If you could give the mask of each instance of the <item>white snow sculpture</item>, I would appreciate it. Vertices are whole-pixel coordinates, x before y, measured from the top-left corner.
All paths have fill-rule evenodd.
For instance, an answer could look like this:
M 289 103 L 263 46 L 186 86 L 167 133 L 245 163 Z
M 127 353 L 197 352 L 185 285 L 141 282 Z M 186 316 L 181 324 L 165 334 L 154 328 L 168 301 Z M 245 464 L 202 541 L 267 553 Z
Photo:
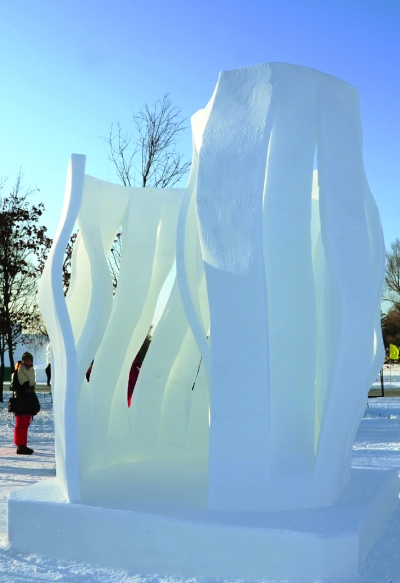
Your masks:
M 209 502 L 212 507 L 229 510 L 261 510 L 332 505 L 349 479 L 351 447 L 364 409 L 367 392 L 384 356 L 380 331 L 380 302 L 384 268 L 384 245 L 378 212 L 369 191 L 362 160 L 362 141 L 357 90 L 345 82 L 311 69 L 276 63 L 222 74 L 210 104 L 194 118 L 195 141 L 201 139 L 196 194 L 198 218 L 210 306 L 212 356 L 211 377 L 210 478 Z M 281 371 L 286 358 L 297 372 L 296 383 Z M 312 200 L 313 162 L 317 152 L 318 183 Z M 344 397 L 348 405 L 346 418 L 339 422 L 338 407 Z
M 365 407 L 368 390 L 384 356 L 380 331 L 380 301 L 386 255 L 378 212 L 368 187 L 362 160 L 362 141 L 357 91 L 345 82 L 309 68 L 277 63 L 222 73 L 208 106 L 193 116 L 193 164 L 187 189 L 151 190 L 118 186 L 84 175 L 84 156 L 72 155 L 62 221 L 41 282 L 40 301 L 54 350 L 54 399 L 58 485 L 67 501 L 87 505 L 181 516 L 204 522 L 197 534 L 205 553 L 219 552 L 207 533 L 201 538 L 207 521 L 235 523 L 240 541 L 243 516 L 267 516 L 268 511 L 306 509 L 334 506 L 350 477 L 352 443 Z M 288 563 L 287 550 L 257 527 L 249 539 L 246 570 L 233 553 L 222 567 L 193 573 L 223 576 L 283 576 Z M 176 258 L 176 281 L 142 369 L 129 410 L 125 401 L 129 368 L 151 324 L 158 296 Z M 79 227 L 69 294 L 65 302 L 60 281 L 63 253 L 75 219 Z M 122 265 L 115 297 L 106 261 L 113 240 L 122 224 Z M 181 524 L 174 535 L 185 552 L 175 572 L 187 575 L 197 560 L 185 546 L 187 533 Z M 309 567 L 308 575 L 336 574 L 343 547 L 331 551 L 329 567 Z M 397 495 L 394 477 L 374 512 L 386 517 Z M 264 536 L 276 557 L 253 558 L 253 537 Z M 160 570 L 171 564 L 159 549 L 149 568 Z M 266 574 L 261 562 L 276 559 L 280 566 Z M 85 370 L 95 358 L 90 384 L 85 381 Z M 297 378 L 284 374 L 287 360 Z M 241 541 L 239 556 L 247 556 Z M 315 563 L 311 546 L 310 565 Z
M 71 500 L 80 500 L 80 492 L 94 471 L 118 465 L 180 457 L 199 460 L 208 468 L 208 404 L 199 401 L 200 413 L 191 410 L 197 392 L 191 390 L 201 354 L 211 371 L 209 507 L 226 510 L 263 510 L 333 505 L 349 478 L 351 445 L 365 406 L 366 394 L 383 355 L 379 331 L 380 297 L 384 266 L 384 246 L 378 213 L 368 187 L 363 167 L 357 91 L 347 83 L 311 69 L 283 64 L 268 64 L 222 74 L 210 104 L 193 117 L 194 159 L 188 189 L 147 190 L 113 185 L 83 175 L 83 157 L 73 156 L 72 174 L 80 184 L 71 190 L 70 218 L 48 264 L 41 288 L 41 302 L 52 338 L 63 337 L 68 352 L 56 367 L 56 416 L 69 419 L 65 426 L 58 422 L 57 449 L 60 482 Z M 126 385 L 130 366 L 151 323 L 158 295 L 174 261 L 178 214 L 183 198 L 178 239 L 177 282 L 135 390 L 132 410 L 126 408 Z M 71 287 L 67 301 L 70 322 L 60 323 L 61 334 L 52 329 L 54 320 L 66 314 L 59 275 L 62 252 L 76 217 L 80 232 L 74 254 Z M 123 255 L 117 292 L 113 300 L 111 279 L 106 261 L 113 239 L 123 224 Z M 197 414 L 203 417 L 201 442 L 188 432 L 189 417 Z M 298 386 L 281 368 L 287 358 L 296 372 Z M 347 418 L 338 423 L 338 404 L 347 399 Z M 203 275 L 205 270 L 211 317 L 211 342 L 208 346 L 209 313 Z M 90 385 L 85 381 L 85 372 L 92 359 L 96 358 Z M 53 276 L 54 303 L 48 303 L 50 269 Z M 316 151 L 318 172 L 313 182 L 313 165 Z M 196 442 L 196 453 L 189 451 L 188 439 Z M 60 397 L 64 378 L 69 393 Z M 64 352 L 59 347 L 53 350 L 60 360 Z M 60 377 L 59 368 L 74 376 Z

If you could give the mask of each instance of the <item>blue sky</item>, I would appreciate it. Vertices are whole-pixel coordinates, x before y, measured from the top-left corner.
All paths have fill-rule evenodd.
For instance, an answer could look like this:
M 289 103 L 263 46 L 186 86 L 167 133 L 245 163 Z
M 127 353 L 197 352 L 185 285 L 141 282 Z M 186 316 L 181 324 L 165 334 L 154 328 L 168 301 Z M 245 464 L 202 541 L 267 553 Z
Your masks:
M 117 182 L 111 163 L 107 159 L 107 147 L 100 137 L 107 135 L 110 122 L 118 120 L 129 130 L 129 116 L 147 101 L 152 102 L 168 91 L 173 101 L 187 117 L 206 105 L 213 91 L 220 71 L 271 61 L 280 61 L 309 66 L 344 79 L 357 87 L 360 93 L 364 140 L 364 158 L 368 179 L 380 211 L 387 245 L 400 234 L 400 0 L 205 0 L 196 3 L 190 0 L 71 0 L 14 0 L 2 3 L 0 14 L 0 69 L 1 73 L 0 142 L 0 175 L 13 177 L 20 167 L 25 171 L 25 182 L 40 188 L 36 201 L 42 200 L 46 207 L 44 221 L 53 237 L 61 210 L 68 159 L 72 152 L 87 154 L 87 173 Z M 191 137 L 188 129 L 180 145 L 190 159 Z

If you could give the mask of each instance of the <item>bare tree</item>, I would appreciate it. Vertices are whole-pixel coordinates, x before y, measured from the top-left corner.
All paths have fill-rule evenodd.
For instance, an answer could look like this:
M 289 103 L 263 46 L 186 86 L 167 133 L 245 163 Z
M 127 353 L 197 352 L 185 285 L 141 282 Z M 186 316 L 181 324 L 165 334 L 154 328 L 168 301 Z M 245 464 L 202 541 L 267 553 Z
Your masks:
M 383 299 L 391 302 L 396 310 L 400 311 L 400 240 L 396 238 L 394 242 L 391 243 L 391 250 L 386 253 L 386 258 L 385 279 L 383 293 Z
M 129 134 L 125 132 L 119 122 L 115 125 L 111 124 L 108 137 L 104 138 L 109 147 L 108 159 L 114 164 L 118 176 L 123 185 L 153 188 L 162 188 L 173 187 L 187 174 L 190 168 L 190 161 L 184 161 L 182 154 L 178 153 L 176 149 L 178 142 L 187 126 L 179 108 L 173 106 L 168 93 L 164 93 L 163 97 L 150 106 L 146 103 L 140 111 L 132 115 L 133 133 Z M 115 240 L 108 259 L 109 267 L 113 280 L 114 290 L 117 286 L 121 255 L 122 232 L 121 229 Z
M 0 400 L 2 400 L 2 391 L 4 376 L 4 354 L 8 350 L 10 361 L 10 366 L 14 368 L 14 348 L 24 332 L 32 333 L 42 329 L 43 321 L 37 303 L 37 286 L 52 241 L 46 235 L 46 227 L 37 225 L 44 210 L 44 204 L 30 205 L 27 199 L 36 190 L 30 187 L 25 189 L 22 183 L 23 175 L 21 170 L 17 176 L 11 193 L 1 201 L 0 208 Z
M 104 138 L 109 147 L 109 160 L 114 164 L 119 178 L 124 186 L 137 186 L 155 188 L 161 188 L 172 187 L 186 175 L 190 167 L 190 162 L 183 159 L 183 155 L 177 152 L 176 147 L 186 127 L 186 119 L 182 117 L 181 110 L 173 106 L 168 93 L 164 93 L 163 97 L 150 106 L 146 103 L 143 108 L 132 116 L 133 130 L 131 134 L 124 132 L 120 123 L 111 124 L 108 137 Z

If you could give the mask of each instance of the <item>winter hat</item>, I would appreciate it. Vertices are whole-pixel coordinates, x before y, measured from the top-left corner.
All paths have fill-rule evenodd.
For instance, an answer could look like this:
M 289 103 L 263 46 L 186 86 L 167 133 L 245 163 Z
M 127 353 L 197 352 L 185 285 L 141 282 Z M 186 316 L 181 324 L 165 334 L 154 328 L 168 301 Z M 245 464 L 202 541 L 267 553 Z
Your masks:
M 23 353 L 23 354 L 21 358 L 22 361 L 29 359 L 33 361 L 33 357 L 31 353 L 27 352 Z

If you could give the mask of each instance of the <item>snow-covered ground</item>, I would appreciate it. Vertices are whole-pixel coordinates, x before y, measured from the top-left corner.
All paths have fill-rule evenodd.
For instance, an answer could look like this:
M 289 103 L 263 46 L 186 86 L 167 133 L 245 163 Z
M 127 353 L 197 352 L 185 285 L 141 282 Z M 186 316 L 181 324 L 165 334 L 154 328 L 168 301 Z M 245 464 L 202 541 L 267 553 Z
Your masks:
M 86 583 L 186 583 L 182 580 L 155 574 L 150 576 L 143 574 L 100 568 L 89 565 L 63 561 L 56 561 L 33 555 L 18 555 L 7 548 L 7 495 L 9 491 L 55 475 L 54 450 L 54 435 L 50 394 L 39 394 L 43 409 L 31 424 L 29 445 L 36 451 L 32 457 L 16 456 L 13 444 L 13 416 L 7 413 L 6 402 L 0 405 L 0 583 L 46 583 L 51 582 Z M 400 469 L 400 398 L 369 399 L 369 405 L 360 426 L 354 447 L 353 460 L 354 467 L 387 469 L 392 468 Z M 323 583 L 400 583 L 400 504 L 393 513 L 379 539 L 366 559 L 361 566 L 360 575 L 332 579 Z M 273 581 L 265 581 L 262 583 L 284 583 Z M 8 401 L 8 393 L 5 393 L 5 401 Z M 196 583 L 194 578 L 187 583 Z M 203 580 L 198 583 L 212 583 Z M 400 369 L 398 375 L 400 387 Z

